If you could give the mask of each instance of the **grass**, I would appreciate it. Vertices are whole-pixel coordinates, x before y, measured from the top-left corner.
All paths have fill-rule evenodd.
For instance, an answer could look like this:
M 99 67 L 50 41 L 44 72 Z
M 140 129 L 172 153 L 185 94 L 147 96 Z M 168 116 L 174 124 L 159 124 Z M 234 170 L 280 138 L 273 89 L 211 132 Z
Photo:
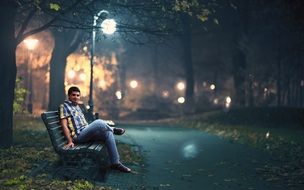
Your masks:
M 58 190 L 62 189 L 79 190 L 110 190 L 114 188 L 109 187 L 99 186 L 88 181 L 84 180 L 78 180 L 74 181 L 53 179 L 47 172 L 40 172 L 38 175 L 32 176 L 31 173 L 33 169 L 38 168 L 46 164 L 50 164 L 58 162 L 58 158 L 52 147 L 46 130 L 40 118 L 37 118 L 26 115 L 19 115 L 14 117 L 14 145 L 6 149 L 0 149 L 0 189 L 35 190 L 33 189 L 45 190 L 54 189 Z M 127 163 L 134 164 L 142 162 L 142 158 L 139 152 L 133 151 L 132 147 L 126 144 L 118 143 L 118 148 L 122 160 Z
M 303 175 L 304 171 L 304 109 L 282 108 L 244 108 L 242 109 L 235 109 L 227 111 L 213 111 L 190 116 L 185 116 L 175 121 L 174 122 L 185 127 L 197 128 L 211 134 L 219 136 L 223 138 L 228 139 L 232 142 L 245 144 L 272 154 L 274 159 L 284 163 L 282 166 L 266 165 L 263 167 L 256 170 L 263 174 L 266 180 L 284 180 L 291 186 L 296 186 L 304 183 Z

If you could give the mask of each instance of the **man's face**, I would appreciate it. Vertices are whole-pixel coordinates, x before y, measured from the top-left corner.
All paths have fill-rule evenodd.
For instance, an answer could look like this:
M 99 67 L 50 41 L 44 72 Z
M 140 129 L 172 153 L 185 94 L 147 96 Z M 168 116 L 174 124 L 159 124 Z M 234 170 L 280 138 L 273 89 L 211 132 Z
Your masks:
M 68 96 L 70 97 L 68 97 L 70 101 L 77 104 L 79 102 L 80 98 L 80 93 L 76 91 L 74 91 Z

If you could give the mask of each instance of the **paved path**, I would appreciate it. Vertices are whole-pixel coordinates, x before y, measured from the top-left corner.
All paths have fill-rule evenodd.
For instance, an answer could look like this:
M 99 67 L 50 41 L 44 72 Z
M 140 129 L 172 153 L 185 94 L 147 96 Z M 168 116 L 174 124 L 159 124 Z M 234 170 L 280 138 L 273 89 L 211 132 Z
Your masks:
M 269 155 L 246 146 L 230 142 L 197 130 L 174 127 L 148 126 L 126 126 L 127 131 L 125 135 L 116 138 L 124 142 L 139 146 L 146 158 L 144 166 L 130 166 L 137 171 L 133 174 L 125 174 L 115 173 L 110 174 L 107 184 L 122 189 L 163 189 L 186 190 L 190 189 L 199 190 L 251 189 L 264 190 L 269 190 L 288 189 L 283 182 L 264 181 L 256 169 L 270 163 L 278 164 Z

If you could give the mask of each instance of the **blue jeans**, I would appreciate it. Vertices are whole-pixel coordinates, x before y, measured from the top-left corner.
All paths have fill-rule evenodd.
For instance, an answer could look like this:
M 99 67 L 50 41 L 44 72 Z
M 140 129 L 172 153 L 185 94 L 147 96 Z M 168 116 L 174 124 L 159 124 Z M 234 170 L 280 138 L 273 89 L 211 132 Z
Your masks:
M 81 131 L 79 135 L 74 139 L 75 143 L 83 143 L 91 141 L 104 141 L 107 148 L 111 163 L 112 164 L 116 164 L 120 163 L 119 159 L 119 155 L 117 149 L 116 144 L 113 133 L 113 128 L 106 124 L 103 120 L 99 119 L 97 119 L 91 123 Z

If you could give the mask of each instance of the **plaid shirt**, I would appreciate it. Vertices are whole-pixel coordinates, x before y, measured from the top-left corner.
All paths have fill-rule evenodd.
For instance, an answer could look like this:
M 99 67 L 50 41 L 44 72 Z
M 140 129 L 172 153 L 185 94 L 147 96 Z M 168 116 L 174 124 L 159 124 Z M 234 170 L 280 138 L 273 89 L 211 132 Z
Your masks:
M 72 137 L 79 134 L 88 124 L 88 123 L 85 118 L 84 114 L 83 114 L 81 109 L 78 105 L 74 105 L 71 101 L 66 100 L 64 103 L 59 106 L 59 115 L 60 119 L 67 119 L 68 123 L 68 127 L 70 131 Z

